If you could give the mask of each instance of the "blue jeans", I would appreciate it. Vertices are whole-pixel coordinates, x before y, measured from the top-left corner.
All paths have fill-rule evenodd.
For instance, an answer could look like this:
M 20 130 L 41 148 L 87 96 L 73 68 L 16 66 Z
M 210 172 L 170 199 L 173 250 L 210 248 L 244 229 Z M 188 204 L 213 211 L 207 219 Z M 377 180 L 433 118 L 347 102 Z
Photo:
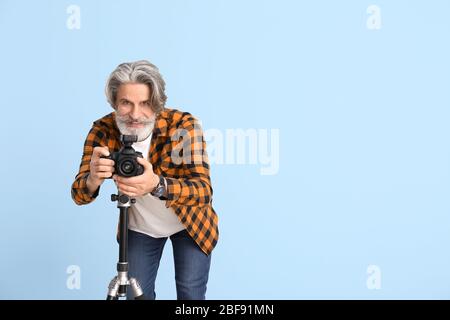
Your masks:
M 185 229 L 170 236 L 172 242 L 175 270 L 175 276 L 177 296 L 177 300 L 205 300 L 206 291 L 211 259 L 211 253 L 208 257 L 189 235 Z M 137 279 L 143 289 L 146 299 L 154 300 L 156 298 L 155 287 L 155 282 L 159 265 L 163 250 L 167 237 L 161 238 L 154 238 L 148 235 L 134 231 L 129 230 L 128 245 L 129 277 L 133 277 Z M 128 286 L 127 299 L 134 299 L 133 290 Z

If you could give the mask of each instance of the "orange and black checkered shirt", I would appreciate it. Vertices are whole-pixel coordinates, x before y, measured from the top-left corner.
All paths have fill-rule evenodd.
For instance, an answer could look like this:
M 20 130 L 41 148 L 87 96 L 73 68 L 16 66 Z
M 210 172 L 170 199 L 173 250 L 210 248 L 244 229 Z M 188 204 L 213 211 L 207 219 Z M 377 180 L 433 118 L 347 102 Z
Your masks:
M 167 184 L 166 207 L 171 207 L 185 227 L 189 234 L 205 254 L 209 255 L 217 243 L 219 234 L 218 225 L 218 217 L 212 206 L 212 200 L 213 190 L 211 184 L 209 172 L 209 165 L 206 150 L 206 143 L 200 126 L 196 119 L 189 113 L 166 108 L 157 115 L 152 136 L 148 158 L 153 167 L 155 174 L 165 177 Z M 90 196 L 86 183 L 90 170 L 90 159 L 95 146 L 107 146 L 110 152 L 116 152 L 121 148 L 120 133 L 115 121 L 115 111 L 93 123 L 85 142 L 79 171 L 72 185 L 71 193 L 75 204 L 82 205 L 90 203 L 98 196 L 100 187 L 93 195 Z M 190 150 L 190 157 L 182 153 Z

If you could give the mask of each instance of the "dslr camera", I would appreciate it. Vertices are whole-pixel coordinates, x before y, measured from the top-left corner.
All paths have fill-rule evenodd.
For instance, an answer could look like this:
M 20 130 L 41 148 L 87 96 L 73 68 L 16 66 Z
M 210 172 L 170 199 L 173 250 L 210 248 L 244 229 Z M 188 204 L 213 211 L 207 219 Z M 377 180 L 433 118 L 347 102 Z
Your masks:
M 127 177 L 131 177 L 140 175 L 144 173 L 144 167 L 138 163 L 137 158 L 139 157 L 143 158 L 142 152 L 136 152 L 132 146 L 133 142 L 137 142 L 138 136 L 136 135 L 121 135 L 120 139 L 123 144 L 122 148 L 117 152 L 110 153 L 110 156 L 102 156 L 102 158 L 112 159 L 115 163 L 115 173 L 120 176 Z

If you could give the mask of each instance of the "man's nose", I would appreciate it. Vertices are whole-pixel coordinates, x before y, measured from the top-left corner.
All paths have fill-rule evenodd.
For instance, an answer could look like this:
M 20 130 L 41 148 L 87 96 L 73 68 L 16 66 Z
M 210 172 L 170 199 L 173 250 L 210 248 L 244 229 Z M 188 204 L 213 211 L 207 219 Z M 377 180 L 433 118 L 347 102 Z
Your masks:
M 136 120 L 140 118 L 141 114 L 140 107 L 135 105 L 132 109 L 130 113 L 130 117 L 134 120 Z

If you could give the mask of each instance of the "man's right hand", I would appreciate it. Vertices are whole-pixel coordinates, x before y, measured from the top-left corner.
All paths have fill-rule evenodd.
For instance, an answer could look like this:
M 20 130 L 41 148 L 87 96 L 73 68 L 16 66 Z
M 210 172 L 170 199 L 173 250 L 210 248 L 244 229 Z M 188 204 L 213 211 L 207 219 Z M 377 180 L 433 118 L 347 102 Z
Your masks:
M 91 194 L 93 194 L 103 182 L 104 179 L 112 177 L 114 170 L 114 161 L 109 159 L 101 158 L 103 156 L 108 156 L 111 154 L 106 146 L 104 147 L 94 147 L 90 163 L 90 173 L 87 180 L 87 186 Z

